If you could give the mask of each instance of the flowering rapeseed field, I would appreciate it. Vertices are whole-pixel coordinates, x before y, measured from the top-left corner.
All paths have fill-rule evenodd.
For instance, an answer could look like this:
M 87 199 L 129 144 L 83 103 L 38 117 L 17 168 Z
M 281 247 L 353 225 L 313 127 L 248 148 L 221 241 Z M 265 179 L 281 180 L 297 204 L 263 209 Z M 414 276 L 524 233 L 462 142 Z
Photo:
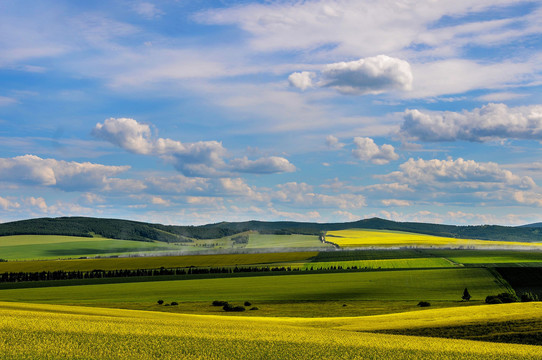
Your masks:
M 524 345 L 500 344 L 471 341 L 367 333 L 347 330 L 348 326 L 363 324 L 364 318 L 295 319 L 291 318 L 246 318 L 198 315 L 169 314 L 154 312 L 1 302 L 0 307 L 0 357 L 4 359 L 392 359 L 510 359 L 542 359 L 542 347 Z M 533 311 L 533 307 L 525 307 L 526 313 Z
M 326 232 L 326 240 L 342 247 L 462 247 L 466 248 L 470 247 L 489 248 L 510 248 L 525 247 L 542 249 L 542 244 L 538 243 L 511 242 L 505 241 L 495 241 L 464 239 L 460 239 L 411 233 L 386 231 L 355 229 L 331 231 Z

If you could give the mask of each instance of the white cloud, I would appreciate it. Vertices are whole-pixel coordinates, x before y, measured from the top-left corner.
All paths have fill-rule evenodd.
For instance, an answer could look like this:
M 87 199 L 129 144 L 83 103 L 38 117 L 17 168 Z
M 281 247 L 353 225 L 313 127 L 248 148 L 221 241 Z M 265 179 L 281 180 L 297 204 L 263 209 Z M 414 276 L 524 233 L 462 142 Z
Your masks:
M 401 90 L 411 90 L 413 78 L 409 63 L 406 61 L 384 55 L 378 55 L 378 56 L 361 59 L 355 61 L 334 63 L 325 65 L 321 71 L 320 78 L 316 85 L 320 87 L 330 87 L 344 94 L 353 94 L 357 95 L 372 94 L 377 94 L 388 91 Z M 316 75 L 312 72 L 295 72 L 288 77 L 290 84 L 303 90 L 313 86 L 312 80 Z
M 315 73 L 311 72 L 304 71 L 302 72 L 296 72 L 289 75 L 288 80 L 291 86 L 304 90 L 313 86 L 312 81 L 312 80 L 315 76 Z
M 380 165 L 389 163 L 391 161 L 396 160 L 400 157 L 395 153 L 393 145 L 385 144 L 381 146 L 376 145 L 373 139 L 365 137 L 354 137 L 354 144 L 356 145 L 356 149 L 352 150 L 353 156 L 360 160 L 369 161 L 375 164 L 379 164 Z
M 11 182 L 21 184 L 56 187 L 66 191 L 72 191 L 90 189 L 101 189 L 107 186 L 110 182 L 114 180 L 111 176 L 127 171 L 130 167 L 128 166 L 109 166 L 87 162 L 83 163 L 61 161 L 53 159 L 43 159 L 34 155 L 25 155 L 12 158 L 0 158 L 0 181 Z
M 394 199 L 383 199 L 385 200 L 381 200 L 382 204 L 386 206 L 410 206 L 411 204 L 411 202 L 406 200 Z
M 0 96 L 0 106 L 4 106 L 13 104 L 17 103 L 17 100 L 13 98 L 8 97 Z
M 151 19 L 159 17 L 164 14 L 164 12 L 157 8 L 154 4 L 146 2 L 142 2 L 135 4 L 133 7 L 135 12 L 144 17 Z
M 516 202 L 520 204 L 529 205 L 534 205 L 540 207 L 542 207 L 542 194 L 531 191 L 525 192 L 527 191 L 517 191 L 513 193 L 513 197 Z
M 333 216 L 334 215 L 338 217 L 347 221 L 355 221 L 360 220 L 360 217 L 350 212 L 340 210 L 338 211 L 333 212 Z
M 465 160 L 461 158 L 456 159 L 438 160 L 439 159 L 425 160 L 421 159 L 415 160 L 411 158 L 406 162 L 400 165 L 400 171 L 393 172 L 387 175 L 376 177 L 385 180 L 390 180 L 416 187 L 421 187 L 429 191 L 430 189 L 441 188 L 451 192 L 460 190 L 473 192 L 477 190 L 494 188 L 501 189 L 511 188 L 520 189 L 531 189 L 536 187 L 536 185 L 531 177 L 514 175 L 511 171 L 503 169 L 497 164 L 492 162 L 484 163 L 478 163 L 472 160 Z
M 322 79 L 319 84 L 320 86 L 333 88 L 342 93 L 347 94 L 378 94 L 386 91 L 399 90 L 410 90 L 412 86 L 413 76 L 408 62 L 384 55 L 347 62 L 342 62 L 326 65 L 322 71 Z
M 4 210 L 8 210 L 18 208 L 20 207 L 20 204 L 11 200 L 7 198 L 4 198 L 0 196 L 0 208 Z
M 333 135 L 330 135 L 326 136 L 326 145 L 331 148 L 334 149 L 340 149 L 344 147 L 346 145 L 343 143 L 339 142 L 339 139 Z
M 454 141 L 458 140 L 482 142 L 494 139 L 525 139 L 542 140 L 542 106 L 538 105 L 510 108 L 503 104 L 491 104 L 487 105 L 472 111 L 454 112 L 428 112 L 424 113 L 418 110 L 406 110 L 404 116 L 404 121 L 401 127 L 401 133 L 410 138 L 423 141 Z
M 237 159 L 231 160 L 229 164 L 236 171 L 241 172 L 263 174 L 268 174 L 282 172 L 292 172 L 296 170 L 295 166 L 286 159 L 281 157 L 272 156 L 272 157 L 261 158 L 256 160 L 250 160 L 245 157 Z
M 352 209 L 358 209 L 366 206 L 366 200 L 363 195 L 351 194 L 339 194 L 331 195 L 315 193 L 312 186 L 305 183 L 289 182 L 289 183 L 277 185 L 278 190 L 271 194 L 272 198 L 280 202 L 294 204 L 298 206 L 311 207 L 316 208 L 320 207 L 327 208 Z
M 275 156 L 251 160 L 245 157 L 233 159 L 228 163 L 224 160 L 228 152 L 219 141 L 201 141 L 193 143 L 185 143 L 167 138 L 153 138 L 149 125 L 142 124 L 133 119 L 127 118 L 110 118 L 101 123 L 97 123 L 93 131 L 93 135 L 110 142 L 128 151 L 138 154 L 158 156 L 173 164 L 175 168 L 186 176 L 203 177 L 225 177 L 238 172 L 266 174 L 295 171 L 295 166 L 284 158 Z

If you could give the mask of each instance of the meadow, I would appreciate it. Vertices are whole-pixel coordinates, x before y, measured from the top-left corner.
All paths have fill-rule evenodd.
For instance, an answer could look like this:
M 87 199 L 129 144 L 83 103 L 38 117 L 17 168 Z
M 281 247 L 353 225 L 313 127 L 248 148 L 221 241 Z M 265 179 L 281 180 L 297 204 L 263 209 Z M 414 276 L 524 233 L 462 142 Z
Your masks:
M 5 289 L 0 291 L 0 301 L 12 301 L 66 304 L 105 305 L 125 304 L 129 303 L 145 305 L 154 304 L 160 298 L 183 302 L 211 301 L 216 300 L 239 301 L 279 301 L 284 302 L 307 301 L 343 301 L 354 300 L 358 301 L 377 300 L 412 301 L 414 307 L 420 300 L 460 301 L 464 287 L 468 287 L 474 300 L 483 300 L 487 295 L 500 293 L 510 290 L 505 285 L 497 282 L 495 278 L 487 269 L 475 268 L 450 268 L 448 269 L 402 270 L 313 274 L 298 274 L 205 279 L 124 283 L 15 289 Z
M 445 323 L 471 322 L 474 314 L 478 319 L 490 317 L 495 308 L 490 306 L 479 307 L 467 314 L 463 312 L 431 310 L 417 313 L 418 317 L 413 319 L 403 314 L 368 317 L 304 319 L 280 318 L 248 318 L 205 315 L 166 314 L 154 312 L 21 303 L 0 303 L 0 355 L 6 359 L 51 358 L 138 359 L 288 359 L 311 358 L 356 359 L 457 359 L 465 360 L 504 359 L 538 359 L 542 357 L 542 348 L 537 346 L 491 343 L 474 341 L 369 333 L 384 328 L 407 328 L 415 324 L 425 324 L 436 318 Z M 499 313 L 516 313 L 519 318 L 541 313 L 540 305 L 522 304 L 521 307 L 504 305 Z
M 0 236 L 0 258 L 7 260 L 26 260 L 70 258 L 100 256 L 108 256 L 131 253 L 151 252 L 162 251 L 179 250 L 178 246 L 160 242 L 151 242 L 82 237 L 47 235 L 18 235 L 14 236 Z

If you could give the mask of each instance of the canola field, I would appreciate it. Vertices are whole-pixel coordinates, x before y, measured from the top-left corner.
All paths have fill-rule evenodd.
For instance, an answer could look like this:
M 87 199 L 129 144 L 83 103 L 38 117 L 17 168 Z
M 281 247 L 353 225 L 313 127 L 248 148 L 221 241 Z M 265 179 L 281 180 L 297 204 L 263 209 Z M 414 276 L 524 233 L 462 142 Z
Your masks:
M 400 232 L 358 229 L 348 229 L 350 230 L 328 231 L 326 234 L 326 240 L 345 248 L 360 248 L 364 247 L 371 248 L 377 248 L 382 247 L 387 248 L 410 247 L 435 248 L 445 248 L 449 247 L 458 248 L 516 248 L 523 248 L 542 249 L 542 243 L 529 243 L 464 239 L 460 239 L 411 233 Z
M 403 314 L 375 317 L 332 318 L 305 319 L 301 318 L 251 318 L 202 315 L 169 314 L 154 312 L 5 302 L 0 304 L 0 357 L 6 359 L 227 359 L 456 359 L 464 360 L 507 359 L 542 359 L 542 347 L 525 345 L 490 343 L 486 342 L 368 333 L 366 328 L 379 329 L 378 323 L 384 318 L 383 326 L 408 327 L 413 323 Z M 520 318 L 542 313 L 539 304 L 518 304 L 522 307 L 501 307 L 499 313 L 510 313 L 511 308 Z M 415 323 L 417 316 L 445 318 L 449 322 L 457 323 L 466 317 L 462 312 L 457 318 L 453 309 L 445 309 L 446 313 L 418 312 L 413 314 Z M 478 318 L 491 317 L 494 306 L 483 306 L 475 311 Z

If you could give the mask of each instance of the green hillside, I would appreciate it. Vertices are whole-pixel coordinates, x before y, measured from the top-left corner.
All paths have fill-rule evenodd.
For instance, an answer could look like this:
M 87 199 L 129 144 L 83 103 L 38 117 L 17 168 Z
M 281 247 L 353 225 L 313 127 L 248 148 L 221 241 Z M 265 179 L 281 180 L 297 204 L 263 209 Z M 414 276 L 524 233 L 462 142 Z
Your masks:
M 256 231 L 262 234 L 286 235 L 293 234 L 319 235 L 322 231 L 342 230 L 355 228 L 400 231 L 456 238 L 527 242 L 542 241 L 542 229 L 535 227 L 511 227 L 491 225 L 469 226 L 459 226 L 423 223 L 397 222 L 376 218 L 366 219 L 354 222 L 340 223 L 277 222 L 250 221 L 244 222 L 223 222 L 199 226 L 182 226 L 155 224 L 125 220 L 81 217 L 61 217 L 59 218 L 40 218 L 11 222 L 0 224 L 0 236 L 17 235 L 60 235 L 86 237 L 92 237 L 96 235 L 112 239 L 121 239 L 141 241 L 180 242 L 190 242 L 194 239 L 216 239 L 248 231 Z

